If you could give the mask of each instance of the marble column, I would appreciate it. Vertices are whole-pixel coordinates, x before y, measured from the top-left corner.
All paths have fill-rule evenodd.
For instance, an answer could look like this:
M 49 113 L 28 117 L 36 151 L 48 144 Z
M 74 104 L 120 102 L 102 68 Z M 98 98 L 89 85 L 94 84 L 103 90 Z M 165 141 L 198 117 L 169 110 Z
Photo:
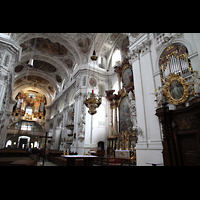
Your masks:
M 111 102 L 110 107 L 111 111 L 111 115 L 110 128 L 110 137 L 113 137 L 113 108 L 114 108 Z
M 114 135 L 115 137 L 118 133 L 118 129 L 117 118 L 117 107 L 118 107 L 115 103 L 114 110 L 114 116 L 115 114 L 114 119 Z
M 19 60 L 21 56 L 21 47 L 17 44 L 15 42 L 11 37 L 11 33 L 0 33 L 0 94 L 1 92 L 0 99 L 0 148 L 3 148 L 5 145 L 7 134 L 7 127 L 12 113 L 12 109 L 16 101 L 12 99 L 14 80 L 13 71 L 16 64 Z

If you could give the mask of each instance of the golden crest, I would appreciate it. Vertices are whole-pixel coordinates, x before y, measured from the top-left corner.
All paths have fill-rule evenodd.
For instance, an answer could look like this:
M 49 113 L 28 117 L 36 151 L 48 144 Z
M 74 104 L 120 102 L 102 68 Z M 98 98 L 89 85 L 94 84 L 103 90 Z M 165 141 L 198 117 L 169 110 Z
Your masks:
M 175 105 L 181 104 L 185 102 L 188 98 L 189 94 L 189 85 L 187 81 L 183 78 L 177 74 L 171 74 L 173 75 L 169 75 L 167 78 L 166 86 L 163 86 L 163 91 L 165 95 L 169 101 L 169 103 L 171 103 Z

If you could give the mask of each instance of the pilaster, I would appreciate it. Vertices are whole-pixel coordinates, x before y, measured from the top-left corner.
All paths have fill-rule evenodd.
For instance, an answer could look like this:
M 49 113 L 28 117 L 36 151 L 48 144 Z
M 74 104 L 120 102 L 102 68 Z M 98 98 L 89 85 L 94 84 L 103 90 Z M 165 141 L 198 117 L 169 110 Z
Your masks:
M 155 84 L 153 66 L 152 58 L 151 53 L 151 41 L 146 37 L 145 41 L 141 41 L 129 54 L 130 58 L 129 62 L 131 62 L 133 71 L 134 79 L 135 96 L 138 128 L 142 130 L 142 134 L 138 136 L 138 141 L 136 145 L 136 151 L 137 165 L 146 165 L 145 162 L 162 162 L 162 157 L 161 150 L 162 152 L 161 131 L 159 121 L 155 114 L 155 109 L 156 105 L 154 99 L 154 95 L 150 94 L 155 92 Z
M 0 148 L 2 148 L 5 146 L 5 142 L 7 133 L 7 126 L 9 122 L 9 118 L 11 114 L 13 106 L 15 102 L 12 98 L 13 86 L 14 78 L 12 74 L 13 72 L 13 67 L 15 63 L 19 61 L 21 54 L 21 47 L 15 44 L 13 40 L 11 40 L 9 36 L 7 37 L 2 37 L 2 34 L 0 34 L 0 91 L 1 95 L 0 100 Z

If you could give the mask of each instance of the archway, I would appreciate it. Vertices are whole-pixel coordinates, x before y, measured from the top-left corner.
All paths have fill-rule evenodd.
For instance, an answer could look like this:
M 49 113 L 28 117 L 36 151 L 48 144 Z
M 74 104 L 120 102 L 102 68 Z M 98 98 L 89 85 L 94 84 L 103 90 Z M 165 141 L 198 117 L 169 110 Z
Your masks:
M 25 149 L 29 147 L 30 139 L 30 137 L 28 136 L 19 136 L 18 141 L 18 148 L 20 148 Z

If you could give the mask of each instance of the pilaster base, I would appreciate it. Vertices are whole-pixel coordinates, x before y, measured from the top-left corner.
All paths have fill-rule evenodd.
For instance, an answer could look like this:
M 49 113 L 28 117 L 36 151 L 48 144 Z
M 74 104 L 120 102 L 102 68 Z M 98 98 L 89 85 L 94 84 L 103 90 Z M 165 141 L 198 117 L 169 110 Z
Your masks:
M 163 149 L 161 141 L 158 142 L 150 142 L 148 145 L 146 142 L 142 143 L 137 143 L 136 146 L 136 165 L 139 166 L 151 166 L 151 164 L 145 164 L 148 162 L 163 163 L 164 166 L 163 155 L 162 153 Z

